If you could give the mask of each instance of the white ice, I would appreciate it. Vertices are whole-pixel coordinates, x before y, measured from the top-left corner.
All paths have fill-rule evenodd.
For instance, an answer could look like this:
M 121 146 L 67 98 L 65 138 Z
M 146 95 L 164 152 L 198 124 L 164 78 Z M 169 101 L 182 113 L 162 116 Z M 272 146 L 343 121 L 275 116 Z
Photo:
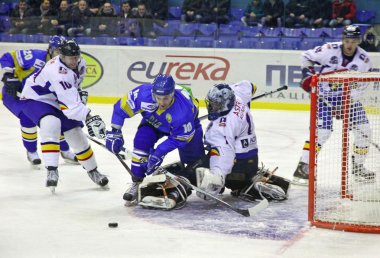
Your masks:
M 300 187 L 292 187 L 289 199 L 283 203 L 271 203 L 266 210 L 254 217 L 247 218 L 218 206 L 206 204 L 194 195 L 190 197 L 186 207 L 181 210 L 167 212 L 141 209 L 140 207 L 130 208 L 123 206 L 122 196 L 131 178 L 115 157 L 104 149 L 92 143 L 96 155 L 100 171 L 108 175 L 110 180 L 110 189 L 106 192 L 93 184 L 81 167 L 59 163 L 60 180 L 54 196 L 45 185 L 46 169 L 32 170 L 26 158 L 26 154 L 21 142 L 18 120 L 1 105 L 0 114 L 0 258 L 39 257 L 177 257 L 240 257 L 345 257 L 379 257 L 380 247 L 380 236 L 375 234 L 351 233 L 324 229 L 310 228 L 307 222 L 307 189 Z M 308 133 L 308 112 L 297 111 L 252 110 L 254 117 L 259 144 L 260 160 L 269 168 L 279 167 L 277 174 L 290 179 L 298 162 L 304 141 Z M 134 134 L 139 121 L 138 117 L 125 121 L 124 131 L 127 148 L 131 148 Z M 105 121 L 109 123 L 113 105 L 96 105 L 92 104 L 92 113 L 101 115 Z M 174 153 L 167 156 L 165 162 L 176 161 L 178 156 Z M 108 228 L 108 222 L 118 222 L 118 228 Z M 236 227 L 238 233 L 233 233 Z

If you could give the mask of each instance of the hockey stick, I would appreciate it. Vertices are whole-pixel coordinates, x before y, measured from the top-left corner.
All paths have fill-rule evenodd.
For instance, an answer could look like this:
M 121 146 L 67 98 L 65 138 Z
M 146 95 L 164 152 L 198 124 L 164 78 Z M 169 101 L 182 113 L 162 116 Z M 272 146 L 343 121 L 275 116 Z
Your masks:
M 126 159 L 126 156 L 122 154 L 115 154 L 113 153 L 118 159 L 123 166 L 128 172 L 132 177 L 133 175 L 133 174 L 131 170 L 127 164 L 123 161 Z M 105 145 L 105 144 L 92 137 L 88 135 L 86 135 L 88 139 L 92 141 L 102 147 L 109 151 Z M 122 150 L 126 153 L 128 158 L 131 158 L 132 156 L 131 152 L 126 150 L 123 146 Z
M 287 90 L 288 86 L 286 85 L 283 86 L 275 90 L 268 92 L 266 92 L 260 95 L 253 97 L 252 97 L 250 101 L 255 101 L 253 100 L 259 99 L 266 96 L 283 90 Z M 209 115 L 205 115 L 200 117 L 199 118 L 200 122 L 201 121 L 207 118 L 208 116 Z
M 157 172 L 162 173 L 173 179 L 178 181 L 183 184 L 189 187 L 198 192 L 199 192 L 223 205 L 228 208 L 242 215 L 247 217 L 256 215 L 259 212 L 267 208 L 268 206 L 268 200 L 264 198 L 261 202 L 256 205 L 246 209 L 233 207 L 233 206 L 226 202 L 199 188 L 193 185 L 189 182 L 180 177 L 173 174 L 161 167 L 158 167 L 156 170 Z

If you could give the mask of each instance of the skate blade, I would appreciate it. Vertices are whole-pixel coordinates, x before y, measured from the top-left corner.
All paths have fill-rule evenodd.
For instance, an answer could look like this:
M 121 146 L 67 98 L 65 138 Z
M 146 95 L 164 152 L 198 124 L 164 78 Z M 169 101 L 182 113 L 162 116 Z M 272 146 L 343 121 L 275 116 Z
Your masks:
M 34 170 L 40 170 L 41 168 L 41 164 L 31 164 L 30 167 Z
M 294 177 L 291 183 L 295 185 L 304 186 L 308 186 L 309 180 L 307 179 L 303 179 Z
M 137 200 L 132 200 L 134 201 L 125 201 L 124 207 L 125 206 L 126 207 L 130 207 L 138 205 L 137 204 Z
M 81 164 L 77 161 L 69 159 L 63 159 L 65 163 L 73 165 L 79 165 Z
M 49 188 L 52 194 L 55 194 L 55 190 L 56 186 L 49 186 Z

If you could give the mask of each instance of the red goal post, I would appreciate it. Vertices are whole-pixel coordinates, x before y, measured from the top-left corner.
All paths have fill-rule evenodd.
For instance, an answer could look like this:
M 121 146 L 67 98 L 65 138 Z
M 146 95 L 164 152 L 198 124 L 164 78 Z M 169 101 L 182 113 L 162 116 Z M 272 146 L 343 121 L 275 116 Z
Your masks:
M 308 219 L 312 225 L 318 227 L 355 232 L 380 233 L 380 85 L 380 72 L 365 72 L 345 71 L 334 73 L 314 75 L 312 79 L 310 120 L 309 200 Z M 362 159 L 366 169 L 375 172 L 376 176 L 374 182 L 358 181 L 353 172 L 353 155 Z M 369 129 L 360 125 L 363 119 L 369 121 Z M 318 135 L 323 143 L 318 145 Z

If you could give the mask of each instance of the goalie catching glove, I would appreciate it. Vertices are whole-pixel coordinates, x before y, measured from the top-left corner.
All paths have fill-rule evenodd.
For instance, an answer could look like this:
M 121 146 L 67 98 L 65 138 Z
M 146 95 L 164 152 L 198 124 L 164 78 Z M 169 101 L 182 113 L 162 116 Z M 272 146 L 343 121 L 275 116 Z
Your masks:
M 95 115 L 95 116 L 88 115 L 86 121 L 86 125 L 88 128 L 88 132 L 91 137 L 96 137 L 100 139 L 104 139 L 105 137 L 105 127 L 106 127 L 104 122 L 100 117 L 99 115 Z

